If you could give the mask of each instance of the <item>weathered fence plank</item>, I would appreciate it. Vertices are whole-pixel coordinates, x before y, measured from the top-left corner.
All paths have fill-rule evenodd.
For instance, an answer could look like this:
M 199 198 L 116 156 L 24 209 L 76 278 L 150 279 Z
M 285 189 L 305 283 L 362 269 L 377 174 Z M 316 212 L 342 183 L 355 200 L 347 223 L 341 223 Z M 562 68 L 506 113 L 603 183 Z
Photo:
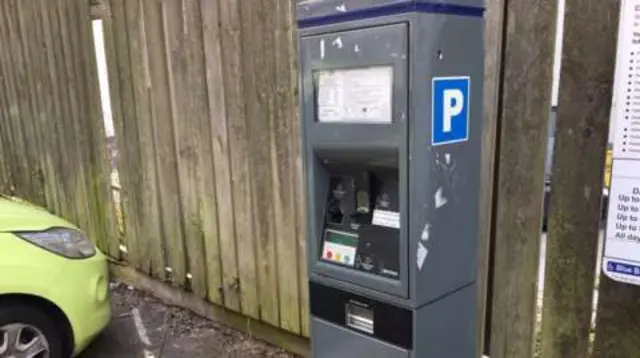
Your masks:
M 46 49 L 42 46 L 45 42 L 45 31 L 42 26 L 39 0 L 30 0 L 25 2 L 27 6 L 27 13 L 34 17 L 28 20 L 36 19 L 27 25 L 28 37 L 24 42 L 24 46 L 28 47 L 31 60 L 31 71 L 34 82 L 34 91 L 37 103 L 36 117 L 34 129 L 37 139 L 40 158 L 41 172 L 40 178 L 43 182 L 45 192 L 46 206 L 55 212 L 60 212 L 58 192 L 58 176 L 53 165 L 52 142 L 56 139 L 51 136 L 49 127 L 53 116 L 53 107 L 52 98 L 48 95 L 51 91 L 48 81 Z
M 44 36 L 44 50 L 43 55 L 46 60 L 47 93 L 52 102 L 52 112 L 50 112 L 51 117 L 47 121 L 47 127 L 42 130 L 48 134 L 50 141 L 50 146 L 49 150 L 52 158 L 53 171 L 55 172 L 54 177 L 48 177 L 48 180 L 55 180 L 57 187 L 58 199 L 59 201 L 56 213 L 66 217 L 71 217 L 72 212 L 70 200 L 63 170 L 70 159 L 60 154 L 65 140 L 64 135 L 64 129 L 62 125 L 61 118 L 65 115 L 64 108 L 64 93 L 59 89 L 58 85 L 61 80 L 61 75 L 59 71 L 60 65 L 58 46 L 58 42 L 54 40 L 59 34 L 57 30 L 54 26 L 55 22 L 52 19 L 53 14 L 52 9 L 55 4 L 40 1 L 40 18 L 42 21 Z
M 158 167 L 158 178 L 163 234 L 165 240 L 167 265 L 170 270 L 173 283 L 183 287 L 186 281 L 186 262 L 183 233 L 181 225 L 181 211 L 178 174 L 176 170 L 177 166 L 177 151 L 175 133 L 175 126 L 178 120 L 179 109 L 176 102 L 176 90 L 171 53 L 179 40 L 173 38 L 174 32 L 180 30 L 180 26 L 177 22 L 177 18 L 180 14 L 180 9 L 176 7 L 175 1 L 159 2 L 160 12 L 160 30 L 154 34 L 159 37 L 159 41 L 153 43 L 157 46 L 154 53 L 149 55 L 149 59 L 156 62 L 150 65 L 152 74 L 151 79 L 155 105 L 160 107 L 154 112 L 158 117 L 154 118 L 155 140 L 157 144 L 156 159 Z M 152 32 L 146 32 L 151 36 Z
M 19 41 L 16 36 L 15 2 L 10 1 L 6 1 L 1 4 L 3 7 L 0 12 L 3 17 L 0 21 L 2 23 L 4 36 L 3 40 L 8 50 L 1 54 L 7 69 L 7 83 L 9 98 L 8 116 L 4 121 L 10 132 L 13 140 L 12 145 L 14 149 L 14 180 L 12 184 L 17 194 L 25 196 L 30 196 L 31 192 L 31 177 L 30 172 L 31 156 L 28 138 L 25 137 L 20 118 L 23 115 L 27 115 L 25 107 L 25 101 L 27 95 L 24 91 L 23 84 L 20 79 L 20 69 L 22 61 Z
M 290 154 L 292 165 L 291 173 L 295 197 L 294 204 L 296 215 L 296 239 L 294 243 L 297 247 L 299 296 L 300 308 L 301 334 L 308 337 L 310 333 L 309 318 L 309 305 L 307 251 L 306 212 L 305 191 L 303 183 L 303 164 L 300 135 L 301 131 L 301 123 L 299 119 L 299 112 L 298 95 L 299 91 L 298 54 L 298 40 L 297 36 L 294 9 L 291 2 L 278 2 L 278 13 L 281 17 L 282 32 L 286 34 L 290 43 L 286 50 L 282 49 L 288 53 L 287 58 L 289 70 L 289 94 L 286 103 L 290 118 L 291 132 L 290 140 L 292 150 Z
M 143 244 L 137 242 L 144 237 L 142 226 L 143 219 L 140 214 L 142 204 L 137 198 L 137 194 L 142 190 L 140 178 L 137 174 L 142 164 L 139 153 L 132 70 L 130 62 L 131 57 L 129 45 L 128 26 L 125 15 L 125 0 L 110 0 L 112 21 L 105 23 L 105 32 L 109 32 L 114 35 L 106 38 L 107 54 L 107 65 L 110 72 L 110 92 L 112 99 L 113 116 L 118 152 L 117 165 L 118 165 L 121 188 L 121 205 L 124 215 L 124 245 L 126 249 L 127 259 L 133 266 L 144 270 L 139 247 Z M 164 274 L 164 265 L 160 271 Z M 109 50 L 114 51 L 110 55 Z
M 109 156 L 107 150 L 106 132 L 103 117 L 103 107 L 100 94 L 96 53 L 96 45 L 93 38 L 93 30 L 91 22 L 86 21 L 86 16 L 91 12 L 90 3 L 82 0 L 78 5 L 78 14 L 80 30 L 81 46 L 83 56 L 84 72 L 83 78 L 87 89 L 89 111 L 84 123 L 87 127 L 88 145 L 90 155 L 88 159 L 91 175 L 89 179 L 89 185 L 90 195 L 95 196 L 91 202 L 93 206 L 91 210 L 96 224 L 96 235 L 100 236 L 103 243 L 101 247 L 103 251 L 113 257 L 118 254 L 119 246 L 115 205 L 112 194 L 111 187 Z
M 602 54 L 615 54 L 616 45 L 618 1 L 610 0 L 593 3 L 586 0 L 566 0 L 566 7 L 563 58 L 555 140 L 551 203 L 547 248 L 547 257 L 542 324 L 542 357 L 549 358 L 574 357 L 587 357 L 589 347 L 594 279 L 598 241 L 603 166 L 606 149 L 615 57 Z M 577 157 L 589 158 L 576 165 Z
M 180 192 L 182 203 L 182 223 L 186 240 L 185 245 L 191 279 L 191 287 L 196 294 L 204 298 L 207 296 L 207 284 L 203 224 L 208 221 L 213 235 L 217 235 L 217 220 L 214 209 L 212 217 L 202 217 L 202 211 L 205 205 L 210 209 L 215 202 L 204 203 L 203 199 L 214 197 L 215 185 L 201 186 L 200 179 L 206 171 L 211 178 L 212 170 L 207 170 L 211 163 L 210 159 L 212 155 L 204 141 L 210 141 L 205 135 L 208 131 L 207 100 L 205 88 L 205 76 L 202 36 L 202 22 L 199 0 L 183 0 L 181 4 L 182 8 L 182 15 L 180 20 L 181 28 L 175 35 L 180 40 L 178 44 L 179 52 L 172 52 L 176 57 L 173 70 L 176 76 L 176 102 L 182 113 L 182 117 L 176 124 L 176 138 Z
M 26 13 L 32 12 L 32 5 L 27 1 L 21 1 L 16 4 L 15 13 L 17 20 L 17 34 L 22 56 L 21 70 L 19 75 L 21 84 L 25 90 L 22 100 L 25 102 L 27 112 L 21 113 L 21 121 L 24 132 L 29 144 L 28 147 L 32 153 L 30 166 L 31 188 L 31 198 L 35 203 L 46 206 L 48 204 L 46 184 L 44 178 L 44 157 L 43 142 L 40 137 L 39 129 L 40 125 L 41 101 L 42 97 L 37 94 L 39 87 L 36 83 L 39 77 L 38 68 L 35 63 L 37 55 L 32 45 L 37 44 L 37 40 L 30 38 L 35 26 L 27 22 Z
M 130 178 L 127 184 L 134 185 L 135 197 L 128 198 L 134 202 L 132 208 L 135 212 L 136 219 L 134 236 L 130 236 L 133 246 L 131 261 L 136 267 L 150 274 L 162 275 L 165 267 L 153 268 L 151 251 L 155 243 L 149 239 L 154 234 L 159 235 L 157 219 L 157 209 L 152 208 L 153 204 L 157 205 L 154 193 L 151 197 L 148 192 L 155 187 L 154 165 L 153 158 L 144 155 L 149 136 L 148 126 L 150 113 L 147 95 L 147 80 L 145 70 L 146 63 L 145 59 L 146 49 L 143 42 L 144 32 L 141 1 L 137 0 L 130 1 L 124 0 L 114 16 L 122 15 L 126 29 L 126 38 L 122 39 L 127 46 L 129 56 L 124 58 L 125 64 L 130 72 L 130 82 L 132 94 L 132 106 L 126 113 L 132 116 L 127 118 L 123 130 L 132 133 L 116 133 L 116 138 L 120 134 L 124 135 L 125 140 L 131 142 L 126 144 L 128 148 L 136 152 L 125 151 L 119 154 L 120 158 L 131 155 L 134 159 L 131 166 L 125 169 L 135 170 L 135 179 L 131 179 L 132 173 L 125 170 L 117 172 Z
M 252 200 L 255 208 L 253 215 L 255 234 L 255 246 L 260 255 L 256 255 L 256 261 L 259 283 L 258 288 L 261 312 L 261 319 L 274 325 L 279 325 L 278 285 L 275 246 L 275 231 L 274 214 L 271 195 L 273 181 L 271 164 L 273 156 L 273 149 L 270 145 L 271 130 L 270 125 L 273 118 L 273 105 L 270 101 L 267 72 L 262 69 L 268 68 L 269 56 L 263 56 L 266 50 L 265 43 L 271 44 L 265 25 L 266 11 L 263 2 L 249 6 L 241 5 L 242 41 L 244 63 L 245 97 L 247 101 L 247 126 L 249 135 L 251 139 L 248 153 L 251 165 L 250 170 Z
M 265 4 L 265 9 L 269 11 L 269 15 L 266 19 L 266 31 L 269 31 L 269 24 L 276 24 L 272 30 L 274 34 L 273 43 L 264 45 L 272 47 L 274 52 L 271 70 L 273 87 L 269 92 L 276 98 L 272 99 L 274 105 L 273 122 L 270 128 L 272 135 L 270 144 L 274 152 L 272 168 L 273 172 L 273 198 L 276 227 L 276 247 L 278 262 L 279 302 L 281 327 L 291 332 L 300 333 L 301 329 L 301 323 L 299 295 L 298 267 L 300 259 L 298 255 L 298 239 L 296 231 L 297 212 L 295 206 L 295 160 L 293 143 L 290 138 L 297 138 L 299 133 L 294 131 L 293 123 L 297 120 L 296 109 L 291 100 L 293 96 L 291 89 L 296 82 L 292 83 L 291 72 L 291 40 L 289 30 L 292 19 L 288 17 L 285 6 L 279 0 L 271 0 Z M 269 47 L 264 50 L 269 51 Z
M 75 212 L 72 220 L 85 229 L 89 229 L 92 224 L 90 218 L 85 215 L 89 210 L 87 203 L 89 199 L 86 189 L 86 179 L 84 158 L 81 145 L 81 135 L 79 125 L 83 112 L 84 101 L 77 100 L 82 93 L 84 97 L 78 66 L 80 54 L 75 52 L 76 48 L 74 44 L 77 24 L 71 13 L 71 0 L 56 0 L 55 14 L 60 32 L 59 44 L 62 57 L 63 70 L 60 74 L 64 74 L 62 87 L 66 92 L 67 116 L 64 116 L 64 127 L 68 134 L 67 139 L 64 144 L 64 154 L 71 160 L 65 172 L 69 193 Z
M 247 54 L 241 46 L 241 38 L 239 2 L 230 0 L 220 0 L 220 15 L 222 59 L 225 67 L 224 76 L 224 82 L 228 129 L 229 133 L 229 147 L 230 155 L 236 247 L 238 258 L 238 277 L 230 281 L 224 281 L 225 305 L 229 296 L 233 297 L 239 293 L 242 313 L 253 318 L 260 318 L 258 290 L 258 275 L 256 271 L 256 258 L 258 257 L 254 243 L 255 233 L 253 219 L 254 211 L 251 193 L 250 162 L 246 154 L 248 150 L 250 141 L 246 120 L 246 100 L 243 96 L 245 86 L 242 80 L 244 67 L 241 59 L 246 58 Z M 224 241 L 230 238 L 220 238 Z
M 505 6 L 505 35 L 503 52 L 499 142 L 500 161 L 498 171 L 496 233 L 495 238 L 494 281 L 490 349 L 492 358 L 530 357 L 533 353 L 535 309 L 543 192 L 543 171 L 547 140 L 547 124 L 550 108 L 550 94 L 552 75 L 553 43 L 555 31 L 555 1 L 539 1 L 517 0 L 508 2 Z
M 205 66 L 208 115 L 204 119 L 209 121 L 209 127 L 205 134 L 210 134 L 209 149 L 212 153 L 212 157 L 208 159 L 213 173 L 207 172 L 201 180 L 201 186 L 209 186 L 207 178 L 212 179 L 215 184 L 215 191 L 212 197 L 207 197 L 202 215 L 205 220 L 203 224 L 207 267 L 208 287 L 208 297 L 211 302 L 218 304 L 224 304 L 232 310 L 239 311 L 239 303 L 236 295 L 230 296 L 225 300 L 222 293 L 223 282 L 233 281 L 237 276 L 237 267 L 231 186 L 231 178 L 229 158 L 229 150 L 222 59 L 220 45 L 220 12 L 217 2 L 202 0 L 201 7 L 203 32 L 202 36 Z M 214 220 L 218 220 L 214 228 Z
M 161 202 L 159 196 L 158 162 L 156 157 L 155 124 L 156 109 L 154 102 L 149 53 L 152 47 L 157 48 L 161 52 L 162 45 L 151 46 L 150 42 L 156 44 L 161 43 L 158 38 L 159 30 L 152 25 L 161 24 L 159 15 L 154 21 L 149 14 L 154 12 L 150 9 L 149 2 L 143 0 L 139 0 L 127 5 L 131 7 L 128 24 L 130 28 L 129 38 L 132 45 L 132 73 L 134 73 L 134 83 L 137 102 L 136 107 L 137 138 L 140 161 L 140 191 L 131 199 L 136 201 L 136 206 L 140 220 L 139 227 L 141 231 L 137 239 L 141 251 L 149 256 L 142 263 L 143 269 L 156 277 L 165 277 L 165 241 L 162 230 Z M 129 176 L 136 175 L 135 171 L 126 173 Z
M 12 187 L 20 175 L 20 162 L 17 158 L 14 131 L 12 127 L 11 114 L 11 107 L 16 105 L 12 79 L 13 73 L 9 62 L 10 48 L 6 18 L 6 11 L 3 3 L 0 3 L 0 71 L 2 82 L 0 89 L 0 113 L 3 119 L 0 123 L 0 139 L 3 141 L 0 143 L 4 148 L 4 154 L 7 158 L 6 167 L 8 174 L 5 174 L 5 180 L 10 179 L 10 183 L 7 182 L 3 183 L 5 193 L 12 191 Z

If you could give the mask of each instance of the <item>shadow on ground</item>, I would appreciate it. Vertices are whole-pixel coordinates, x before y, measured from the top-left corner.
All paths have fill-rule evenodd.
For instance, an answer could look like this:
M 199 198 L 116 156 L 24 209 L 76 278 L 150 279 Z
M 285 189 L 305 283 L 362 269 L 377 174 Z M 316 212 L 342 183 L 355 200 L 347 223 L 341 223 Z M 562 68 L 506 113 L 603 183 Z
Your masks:
M 201 317 L 181 308 L 167 306 L 157 299 L 145 293 L 122 284 L 116 283 L 112 285 L 112 295 L 113 317 L 110 325 L 79 358 L 107 358 L 111 357 L 126 358 L 161 358 L 201 357 L 216 358 L 240 358 L 249 357 L 292 358 L 297 357 L 278 348 L 252 338 L 246 334 Z

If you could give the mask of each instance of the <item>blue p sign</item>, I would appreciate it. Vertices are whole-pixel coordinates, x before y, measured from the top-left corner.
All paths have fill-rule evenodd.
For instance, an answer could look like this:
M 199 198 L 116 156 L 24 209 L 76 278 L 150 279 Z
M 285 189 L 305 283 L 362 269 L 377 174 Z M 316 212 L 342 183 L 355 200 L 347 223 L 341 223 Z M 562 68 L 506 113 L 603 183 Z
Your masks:
M 432 145 L 439 145 L 465 141 L 468 139 L 469 123 L 470 77 L 438 77 L 433 79 L 432 84 Z

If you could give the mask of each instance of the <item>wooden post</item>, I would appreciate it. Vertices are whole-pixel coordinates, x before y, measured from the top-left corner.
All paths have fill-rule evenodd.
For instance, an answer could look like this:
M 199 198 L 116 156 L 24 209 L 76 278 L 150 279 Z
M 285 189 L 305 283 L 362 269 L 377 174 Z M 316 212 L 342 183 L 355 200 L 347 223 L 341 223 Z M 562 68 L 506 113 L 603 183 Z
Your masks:
M 502 0 L 487 0 L 486 4 L 485 25 L 485 52 L 484 97 L 483 120 L 483 136 L 481 184 L 480 211 L 480 241 L 478 253 L 478 288 L 476 352 L 476 356 L 480 356 L 488 351 L 488 332 L 485 328 L 489 323 L 487 319 L 490 315 L 491 303 L 489 299 L 491 290 L 490 280 L 491 274 L 492 231 L 494 212 L 494 200 L 496 149 L 496 135 L 500 98 L 501 78 L 500 74 L 502 63 L 504 23 L 505 8 Z
M 606 147 L 614 68 L 614 59 L 617 29 L 618 0 L 608 0 L 593 2 L 589 0 L 567 0 L 566 5 L 564 46 L 552 179 L 552 194 L 544 296 L 542 331 L 542 358 L 586 357 L 588 353 L 594 279 L 598 237 L 604 160 Z
M 490 354 L 492 358 L 531 357 L 533 352 L 537 273 L 539 257 L 539 242 L 541 234 L 544 159 L 547 145 L 547 125 L 550 109 L 553 49 L 555 30 L 556 1 L 511 0 L 505 3 L 504 34 L 501 79 L 498 113 L 499 132 L 497 177 L 498 181 L 496 215 L 493 289 Z

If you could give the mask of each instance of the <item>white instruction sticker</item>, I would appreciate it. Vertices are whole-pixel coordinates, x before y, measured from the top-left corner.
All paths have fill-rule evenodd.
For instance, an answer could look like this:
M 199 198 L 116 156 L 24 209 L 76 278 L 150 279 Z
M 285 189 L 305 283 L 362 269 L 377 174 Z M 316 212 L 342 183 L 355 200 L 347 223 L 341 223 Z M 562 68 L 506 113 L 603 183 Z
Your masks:
M 615 160 L 613 168 L 606 236 L 606 241 L 603 264 L 604 273 L 613 279 L 634 284 L 640 284 L 640 161 L 632 160 Z
M 640 0 L 624 0 L 622 6 L 618 44 L 614 98 L 611 118 L 614 123 L 614 159 L 635 159 L 640 160 Z
M 609 203 L 606 236 L 602 265 L 603 271 L 611 279 L 631 284 L 640 285 L 640 0 L 623 0 L 621 8 L 613 104 L 611 115 L 613 134 L 613 166 L 611 174 L 611 186 L 609 192 Z
M 393 68 L 389 66 L 378 66 L 365 68 L 342 70 L 331 70 L 319 72 L 317 77 L 318 93 L 317 105 L 318 121 L 323 122 L 354 122 L 377 123 L 392 123 L 392 104 Z
M 400 229 L 400 216 L 399 212 L 397 212 L 375 209 L 373 215 L 372 224 L 378 226 L 382 226 L 396 229 Z

